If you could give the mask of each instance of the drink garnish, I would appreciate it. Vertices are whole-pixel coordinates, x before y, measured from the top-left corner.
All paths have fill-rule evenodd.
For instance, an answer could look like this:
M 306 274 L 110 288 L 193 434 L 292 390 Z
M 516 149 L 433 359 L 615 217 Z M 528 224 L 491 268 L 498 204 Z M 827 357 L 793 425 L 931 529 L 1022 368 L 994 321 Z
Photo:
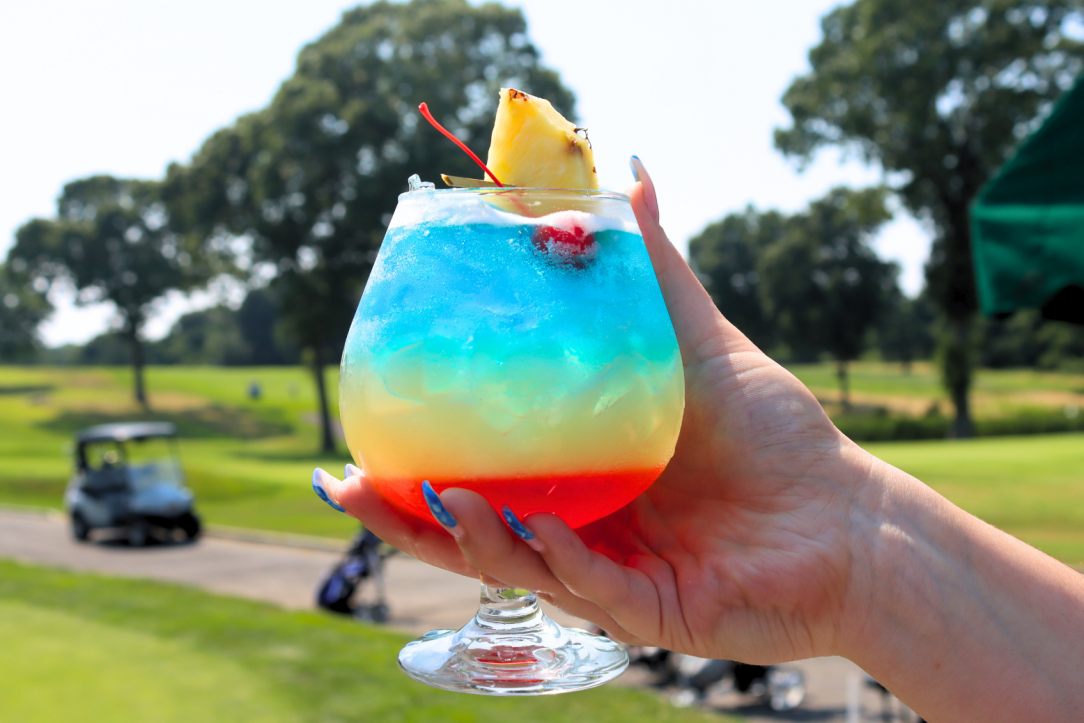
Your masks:
M 558 260 L 580 268 L 593 258 L 597 250 L 595 235 L 588 230 L 589 215 L 573 211 L 566 211 L 548 215 L 544 219 L 547 223 L 535 226 L 532 233 L 532 242 L 537 250 L 555 256 Z
M 505 187 L 489 168 L 459 139 L 435 120 L 428 108 L 426 103 L 422 102 L 419 106 L 419 110 L 426 120 L 440 132 L 452 141 L 483 169 L 498 187 Z
M 514 89 L 502 89 L 489 150 L 489 164 L 484 163 L 460 140 L 436 121 L 424 102 L 418 108 L 428 122 L 470 156 L 493 181 L 441 175 L 447 186 L 463 188 L 505 188 L 490 166 L 496 167 L 511 186 L 555 189 L 598 190 L 599 186 L 594 164 L 593 151 L 585 129 L 576 126 L 556 111 L 548 101 Z M 558 261 L 580 267 L 592 258 L 597 247 L 594 235 L 574 212 L 547 214 L 551 223 L 536 225 L 532 232 L 532 242 L 538 251 L 556 257 Z M 490 200 L 493 204 L 508 205 L 515 212 L 528 217 L 541 215 L 514 198 Z
M 495 188 L 499 186 L 490 181 L 455 176 L 451 176 L 447 174 L 441 174 L 441 178 L 448 186 L 458 188 Z
M 501 92 L 487 161 L 490 168 L 501 175 L 509 186 L 558 189 L 574 189 L 599 190 L 599 186 L 591 144 L 586 137 L 586 129 L 578 127 L 563 117 L 548 101 L 514 89 L 504 88 Z

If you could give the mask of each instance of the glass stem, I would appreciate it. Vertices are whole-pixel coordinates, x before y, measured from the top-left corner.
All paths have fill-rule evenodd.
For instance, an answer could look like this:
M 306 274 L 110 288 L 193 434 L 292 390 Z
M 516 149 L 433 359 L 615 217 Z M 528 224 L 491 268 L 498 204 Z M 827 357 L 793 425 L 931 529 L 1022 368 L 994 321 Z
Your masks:
M 475 623 L 481 627 L 502 630 L 532 628 L 542 625 L 544 617 L 535 595 L 526 589 L 494 587 L 482 583 L 481 588 L 479 609 L 475 617 Z

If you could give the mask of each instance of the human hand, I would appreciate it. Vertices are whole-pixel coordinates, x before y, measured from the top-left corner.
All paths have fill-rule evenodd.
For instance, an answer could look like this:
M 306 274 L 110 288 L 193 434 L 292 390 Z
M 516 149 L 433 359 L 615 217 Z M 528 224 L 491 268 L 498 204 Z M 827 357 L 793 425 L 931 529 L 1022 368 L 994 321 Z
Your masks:
M 653 185 L 639 161 L 633 161 L 639 180 L 629 194 L 681 347 L 686 387 L 686 407 L 675 455 L 659 479 L 637 500 L 612 515 L 573 532 L 555 515 L 537 514 L 524 520 L 533 540 L 519 540 L 481 496 L 462 489 L 445 489 L 439 501 L 456 522 L 445 531 L 403 514 L 387 503 L 357 469 L 345 481 L 323 480 L 329 495 L 387 542 L 424 561 L 461 574 L 486 577 L 505 586 L 528 588 L 565 611 L 596 623 L 613 636 L 704 657 L 739 659 L 748 662 L 778 662 L 834 652 L 837 625 L 850 584 L 853 556 L 848 517 L 867 456 L 835 429 L 812 394 L 792 375 L 762 353 L 719 313 L 707 293 L 660 227 Z

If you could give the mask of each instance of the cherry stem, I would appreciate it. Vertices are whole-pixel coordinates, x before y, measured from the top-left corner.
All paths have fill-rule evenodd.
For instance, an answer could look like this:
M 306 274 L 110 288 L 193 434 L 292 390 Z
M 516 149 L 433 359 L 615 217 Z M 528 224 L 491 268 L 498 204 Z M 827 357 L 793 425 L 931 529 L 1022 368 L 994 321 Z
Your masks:
M 470 156 L 470 158 L 484 170 L 496 185 L 503 188 L 504 186 L 481 160 L 460 140 L 453 134 L 436 121 L 428 109 L 427 104 L 423 102 L 419 106 L 419 110 L 428 122 Z

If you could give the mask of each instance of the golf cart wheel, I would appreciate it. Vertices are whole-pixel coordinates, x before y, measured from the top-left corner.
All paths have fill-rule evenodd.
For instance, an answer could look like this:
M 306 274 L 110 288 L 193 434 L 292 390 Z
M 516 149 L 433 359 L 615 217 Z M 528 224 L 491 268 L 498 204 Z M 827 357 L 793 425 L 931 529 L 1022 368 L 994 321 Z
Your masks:
M 191 541 L 195 541 L 199 536 L 201 532 L 201 523 L 199 519 L 195 514 L 188 512 L 181 517 L 178 522 L 178 526 L 184 534 L 186 540 Z
M 146 545 L 150 534 L 149 525 L 144 521 L 135 521 L 128 527 L 127 538 L 130 547 L 142 547 Z
M 90 527 L 86 521 L 80 513 L 76 512 L 71 515 L 71 532 L 74 539 L 81 542 L 89 540 Z

